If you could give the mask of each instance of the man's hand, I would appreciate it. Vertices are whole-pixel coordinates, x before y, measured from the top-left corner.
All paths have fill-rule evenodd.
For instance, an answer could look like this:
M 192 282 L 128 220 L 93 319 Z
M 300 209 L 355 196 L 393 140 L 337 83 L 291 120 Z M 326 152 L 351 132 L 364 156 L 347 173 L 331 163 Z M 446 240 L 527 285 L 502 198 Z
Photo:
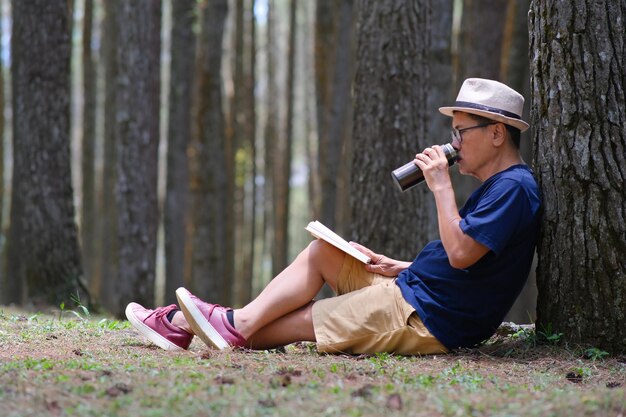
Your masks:
M 426 182 L 430 190 L 434 192 L 444 188 L 451 187 L 451 182 L 449 174 L 449 163 L 443 149 L 438 145 L 434 145 L 434 146 L 427 148 L 421 153 L 416 154 L 414 162 L 422 171 Z
M 406 262 L 395 260 L 374 252 L 368 248 L 361 245 L 355 242 L 349 242 L 353 247 L 370 257 L 371 263 L 365 265 L 365 269 L 369 272 L 371 272 L 390 277 L 396 277 L 402 270 L 406 269 L 410 266 L 410 262 Z

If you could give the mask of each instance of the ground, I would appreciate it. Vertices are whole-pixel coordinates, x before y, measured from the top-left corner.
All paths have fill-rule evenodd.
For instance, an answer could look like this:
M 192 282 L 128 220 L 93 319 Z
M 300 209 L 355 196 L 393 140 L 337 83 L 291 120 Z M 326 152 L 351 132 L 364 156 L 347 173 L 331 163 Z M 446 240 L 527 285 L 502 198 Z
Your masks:
M 317 353 L 313 343 L 294 344 L 279 350 L 255 352 L 242 350 L 217 351 L 208 348 L 196 337 L 189 351 L 170 352 L 159 349 L 137 334 L 127 322 L 91 316 L 86 312 L 59 311 L 45 314 L 36 314 L 0 307 L 0 416 L 263 416 L 313 415 L 318 416 L 521 416 L 626 416 L 626 356 L 610 356 L 598 348 L 560 346 L 561 335 L 537 333 L 531 328 L 506 329 L 479 348 L 438 356 L 406 357 L 384 354 L 370 356 L 324 355 Z

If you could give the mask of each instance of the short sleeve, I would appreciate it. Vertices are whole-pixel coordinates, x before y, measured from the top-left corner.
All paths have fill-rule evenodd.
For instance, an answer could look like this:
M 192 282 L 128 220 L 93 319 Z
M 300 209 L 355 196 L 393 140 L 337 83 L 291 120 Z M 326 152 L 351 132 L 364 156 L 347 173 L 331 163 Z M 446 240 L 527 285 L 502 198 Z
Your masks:
M 461 220 L 460 225 L 463 232 L 487 247 L 496 254 L 499 254 L 520 227 L 520 223 L 528 212 L 529 205 L 527 196 L 520 182 L 510 179 L 501 179 L 485 190 L 477 206 Z

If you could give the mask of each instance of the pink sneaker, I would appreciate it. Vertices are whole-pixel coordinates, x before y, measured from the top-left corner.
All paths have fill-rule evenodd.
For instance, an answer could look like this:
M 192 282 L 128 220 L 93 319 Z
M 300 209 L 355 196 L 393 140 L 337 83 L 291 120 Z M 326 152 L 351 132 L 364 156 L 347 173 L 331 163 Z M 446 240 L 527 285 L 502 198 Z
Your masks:
M 226 314 L 229 309 L 217 305 L 204 302 L 192 294 L 186 289 L 182 287 L 176 290 L 176 294 L 178 301 L 187 321 L 196 335 L 198 335 L 207 345 L 215 347 L 219 349 L 224 349 L 230 346 L 245 347 L 246 341 L 241 335 L 228 321 Z
M 178 307 L 173 304 L 166 307 L 160 307 L 153 310 L 147 309 L 137 303 L 131 302 L 127 307 L 125 311 L 126 316 L 133 327 L 155 344 L 160 347 L 166 350 L 186 350 L 189 346 L 193 338 L 193 335 L 170 323 L 167 319 L 167 314 Z

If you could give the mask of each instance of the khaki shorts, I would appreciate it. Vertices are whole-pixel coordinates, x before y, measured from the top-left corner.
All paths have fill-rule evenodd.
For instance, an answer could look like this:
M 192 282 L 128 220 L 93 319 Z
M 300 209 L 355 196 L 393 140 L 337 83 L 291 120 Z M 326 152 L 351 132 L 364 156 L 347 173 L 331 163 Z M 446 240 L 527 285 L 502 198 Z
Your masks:
M 404 299 L 399 288 L 395 283 L 395 279 L 366 271 L 363 264 L 350 256 L 346 257 L 337 281 L 338 296 L 317 301 L 312 308 L 313 324 L 319 352 L 361 354 L 372 354 L 382 352 L 410 355 L 445 353 L 449 352 L 426 328 L 412 306 Z

